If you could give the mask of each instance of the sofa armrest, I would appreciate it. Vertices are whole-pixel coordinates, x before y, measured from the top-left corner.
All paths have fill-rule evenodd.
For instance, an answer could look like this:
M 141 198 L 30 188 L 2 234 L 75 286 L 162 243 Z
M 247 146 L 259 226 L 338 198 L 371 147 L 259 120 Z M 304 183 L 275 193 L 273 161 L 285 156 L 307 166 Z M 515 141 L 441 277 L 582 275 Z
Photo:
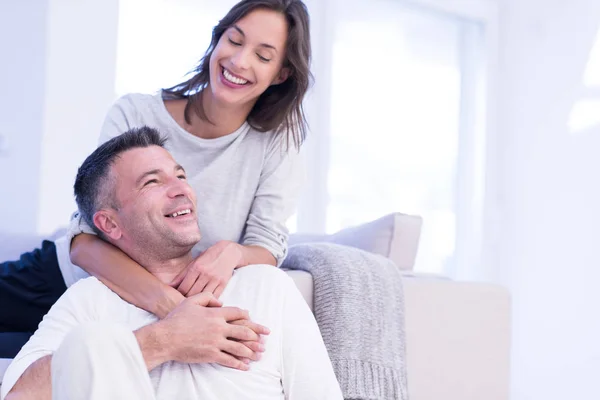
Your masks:
M 510 323 L 510 299 L 507 291 L 500 287 L 486 284 L 457 282 L 443 277 L 405 272 L 403 276 L 405 303 L 406 355 L 409 398 L 429 400 L 443 399 L 460 400 L 507 400 L 509 387 Z M 313 310 L 313 283 L 311 274 L 303 271 L 286 271 L 292 278 L 309 305 Z
M 286 273 L 291 277 L 307 303 L 312 311 L 314 308 L 314 299 L 313 292 L 314 292 L 312 275 L 308 272 L 295 270 L 285 270 Z
M 407 366 L 410 398 L 416 399 L 507 400 L 509 396 L 510 322 L 510 299 L 507 290 L 497 286 L 487 284 L 455 282 L 448 279 L 409 276 L 404 278 L 405 304 L 405 321 L 407 340 Z

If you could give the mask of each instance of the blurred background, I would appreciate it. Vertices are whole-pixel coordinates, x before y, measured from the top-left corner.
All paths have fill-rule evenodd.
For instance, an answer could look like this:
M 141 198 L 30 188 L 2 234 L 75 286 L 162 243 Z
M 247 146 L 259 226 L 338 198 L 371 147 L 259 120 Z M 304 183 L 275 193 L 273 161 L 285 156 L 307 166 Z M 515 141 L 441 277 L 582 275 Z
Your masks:
M 513 303 L 512 400 L 600 399 L 600 386 L 600 222 L 600 0 L 307 0 L 312 25 L 314 85 L 305 103 L 311 129 L 305 150 L 308 161 L 308 181 L 298 212 L 288 223 L 292 232 L 330 233 L 395 212 L 418 214 L 425 220 L 415 269 L 463 280 L 494 282 L 510 289 Z M 236 0 L 1 0 L 0 5 L 0 228 L 3 232 L 47 234 L 66 224 L 75 207 L 71 189 L 77 167 L 95 147 L 105 112 L 118 96 L 131 92 L 151 93 L 181 81 L 205 53 L 213 27 Z

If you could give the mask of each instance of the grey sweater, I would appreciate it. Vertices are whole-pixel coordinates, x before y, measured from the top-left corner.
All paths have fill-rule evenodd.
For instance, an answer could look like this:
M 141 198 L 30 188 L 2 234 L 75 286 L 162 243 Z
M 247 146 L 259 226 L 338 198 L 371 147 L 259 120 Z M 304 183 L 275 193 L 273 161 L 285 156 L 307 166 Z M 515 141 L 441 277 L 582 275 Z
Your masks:
M 351 247 L 326 243 L 294 245 L 290 247 L 288 256 L 281 267 L 296 270 L 303 270 L 311 273 L 314 281 L 314 312 L 345 399 L 376 400 L 408 400 L 405 354 L 404 299 L 400 271 L 392 261 L 384 257 Z
M 190 184 L 196 192 L 198 201 L 198 217 L 202 238 L 192 252 L 196 255 L 220 240 L 228 240 L 248 245 L 258 245 L 270 251 L 280 264 L 286 255 L 288 233 L 285 223 L 295 210 L 297 198 L 304 179 L 303 160 L 293 146 L 286 152 L 282 142 L 282 136 L 267 132 L 258 132 L 245 123 L 234 133 L 215 139 L 202 139 L 191 134 L 178 125 L 166 109 L 160 92 L 154 95 L 142 94 L 128 94 L 117 100 L 108 112 L 99 139 L 99 145 L 130 129 L 146 125 L 155 128 L 168 139 L 166 146 L 177 162 L 184 167 Z M 56 244 L 60 266 L 68 286 L 85 275 L 69 262 L 69 237 Z M 77 218 L 71 223 L 68 237 L 83 232 L 94 233 L 84 222 Z

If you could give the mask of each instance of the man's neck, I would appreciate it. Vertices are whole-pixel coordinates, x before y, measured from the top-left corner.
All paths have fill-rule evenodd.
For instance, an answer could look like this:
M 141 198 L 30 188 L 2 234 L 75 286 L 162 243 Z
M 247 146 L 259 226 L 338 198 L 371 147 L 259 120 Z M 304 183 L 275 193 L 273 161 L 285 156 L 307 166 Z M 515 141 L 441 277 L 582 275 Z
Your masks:
M 147 251 L 138 251 L 128 252 L 131 258 L 139 264 L 165 284 L 171 284 L 177 276 L 182 271 L 193 261 L 191 250 L 188 250 L 176 256 L 172 255 L 170 256 L 153 254 Z
M 165 260 L 160 262 L 156 262 L 151 265 L 147 264 L 140 264 L 143 266 L 151 273 L 164 283 L 170 285 L 179 274 L 191 263 L 193 259 L 190 252 L 186 255 L 175 259 Z

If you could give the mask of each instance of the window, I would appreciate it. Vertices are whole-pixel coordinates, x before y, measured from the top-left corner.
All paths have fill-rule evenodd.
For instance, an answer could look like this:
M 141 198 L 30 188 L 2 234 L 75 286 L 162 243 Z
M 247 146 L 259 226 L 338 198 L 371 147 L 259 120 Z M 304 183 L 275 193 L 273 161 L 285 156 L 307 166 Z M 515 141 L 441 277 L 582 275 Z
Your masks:
M 162 88 L 168 87 L 183 81 L 184 76 L 196 66 L 210 44 L 212 29 L 237 0 L 203 1 L 179 0 L 175 1 L 163 0 L 119 0 L 119 26 L 117 51 L 116 94 L 120 96 L 130 92 L 152 93 Z
M 375 219 L 387 213 L 398 212 L 422 215 L 424 223 L 416 269 L 425 272 L 447 272 L 452 270 L 457 237 L 458 159 L 463 137 L 461 130 L 465 111 L 465 81 L 474 78 L 465 75 L 465 62 L 478 62 L 476 57 L 465 56 L 475 50 L 470 47 L 465 35 L 481 35 L 473 22 L 391 0 L 345 2 L 340 0 L 336 3 L 337 23 L 334 27 L 331 78 L 330 155 L 327 187 L 328 195 L 326 230 L 330 232 Z

